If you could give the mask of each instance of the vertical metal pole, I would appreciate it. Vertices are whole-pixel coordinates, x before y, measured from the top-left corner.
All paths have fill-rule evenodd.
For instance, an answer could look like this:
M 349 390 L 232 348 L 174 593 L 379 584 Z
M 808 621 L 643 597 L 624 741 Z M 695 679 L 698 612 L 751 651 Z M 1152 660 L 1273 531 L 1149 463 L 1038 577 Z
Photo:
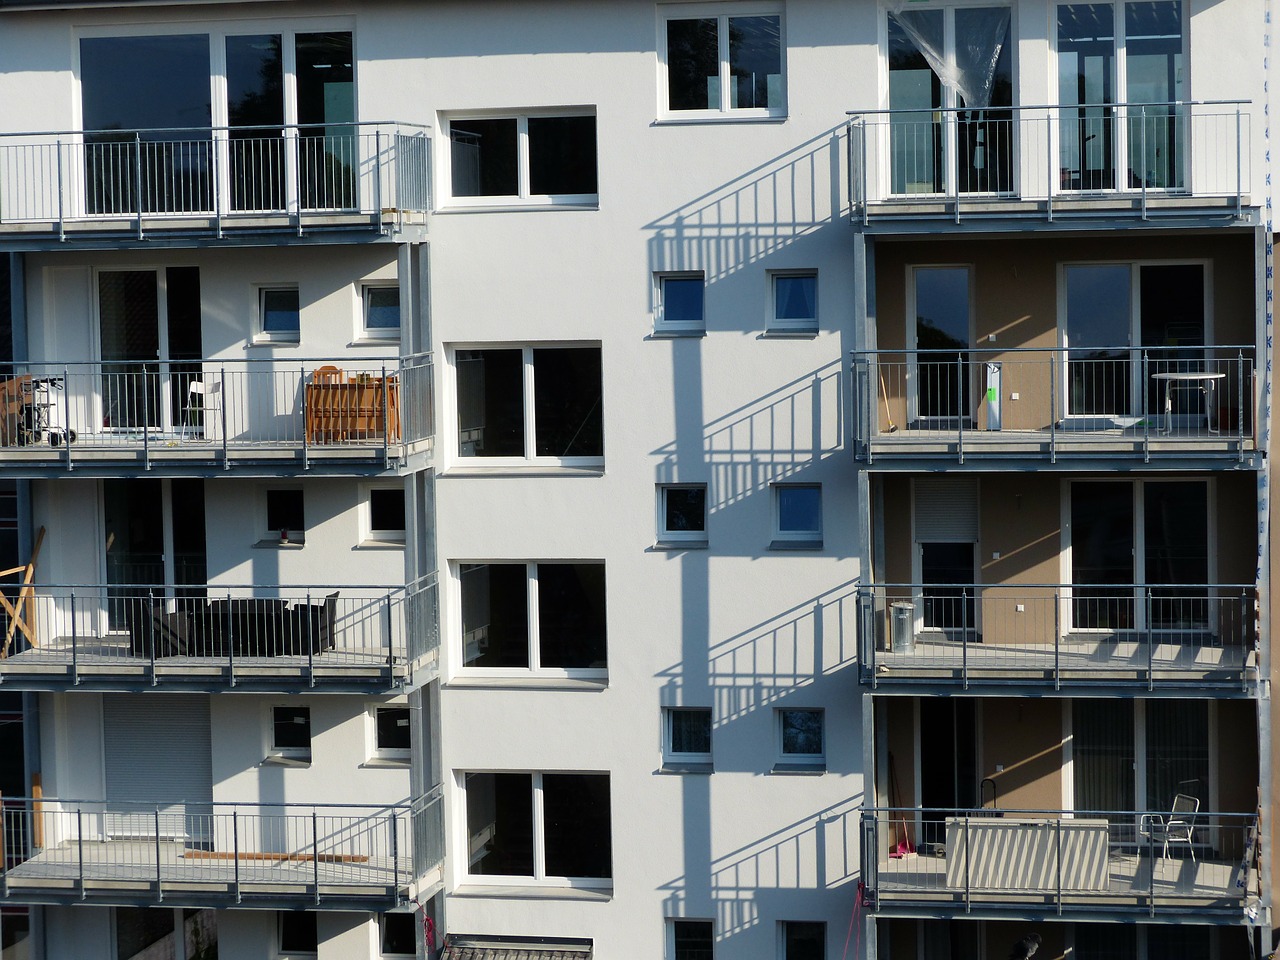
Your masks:
M 302 466 L 304 471 L 308 469 L 309 465 L 309 439 L 306 418 L 306 391 L 307 389 L 305 368 L 300 368 L 300 379 L 304 400 L 303 428 L 302 432 L 303 438 L 302 456 L 303 461 Z
M 57 166 L 58 188 L 58 217 L 59 241 L 63 243 L 66 239 L 65 224 L 65 187 L 63 155 L 63 142 L 59 139 L 55 144 Z
M 390 458 L 389 454 L 390 434 L 389 386 L 387 380 L 387 372 L 385 362 L 381 368 L 382 420 L 384 467 L 390 468 Z
M 965 913 L 971 912 L 971 881 L 970 858 L 970 838 L 969 831 L 970 817 L 966 814 L 963 820 L 964 845 L 965 851 L 964 876 L 964 891 Z
M 377 221 L 377 227 L 380 234 L 384 231 L 384 225 L 383 206 L 381 196 L 382 161 L 381 146 L 381 130 L 375 130 L 374 138 L 375 146 L 374 195 L 374 204 Z
M 1056 692 L 1061 689 L 1061 665 L 1060 661 L 1062 633 L 1061 628 L 1061 589 L 1055 589 L 1053 606 L 1054 614 L 1054 687 Z
M 968 589 L 962 587 L 961 599 L 962 628 L 961 632 L 962 642 L 962 677 L 963 689 L 967 690 L 969 686 L 968 667 L 968 622 L 967 611 Z
M 1052 149 L 1054 124 L 1052 107 L 1046 114 L 1046 132 L 1045 145 L 1047 170 L 1046 191 L 1046 212 L 1048 221 L 1052 222 L 1054 218 L 1053 213 L 1053 208 L 1055 160 L 1054 153 Z
M 319 871 L 318 832 L 318 820 L 315 808 L 313 807 L 311 815 L 313 838 L 312 847 L 313 845 L 313 878 L 315 890 L 315 902 L 318 906 L 321 899 L 320 894 Z
M 223 633 L 227 647 L 229 665 L 229 686 L 234 688 L 237 684 L 235 669 L 235 639 L 232 634 L 232 627 L 233 619 L 231 611 L 231 593 L 228 591 Z
M 303 208 L 303 179 L 301 161 L 301 127 L 296 127 L 293 138 L 295 161 L 297 220 L 297 235 L 301 237 L 304 233 L 302 216 Z
M 228 421 L 226 387 L 227 377 L 225 363 L 220 368 L 219 396 L 222 457 L 224 470 L 230 470 L 228 436 Z M 246 369 L 246 380 L 249 372 Z
M 157 686 L 156 648 L 156 640 L 155 621 L 154 614 L 155 610 L 154 591 L 150 587 L 147 594 L 148 602 L 145 614 L 148 626 L 148 648 L 151 686 Z
M 1238 219 L 1242 216 L 1242 120 L 1240 107 L 1238 103 L 1235 109 L 1236 140 L 1235 144 L 1236 172 L 1236 215 Z
M 395 654 L 393 640 L 392 597 L 389 592 L 384 598 L 384 615 L 387 654 L 388 676 L 389 681 L 394 679 Z
M 398 829 L 398 820 L 394 813 L 388 817 L 390 825 L 390 835 L 392 852 L 393 868 L 393 880 L 395 887 L 394 900 L 399 901 L 400 870 L 399 864 Z
M 1055 838 L 1056 882 L 1056 890 L 1057 912 L 1061 917 L 1063 910 L 1063 900 L 1062 893 L 1063 889 L 1062 876 L 1062 817 L 1060 813 L 1055 822 L 1056 833 Z
M 966 411 L 963 403 L 964 391 L 964 353 L 957 353 L 956 380 L 957 422 L 957 447 L 958 461 L 961 465 L 964 461 L 963 440 L 963 430 Z
M 156 864 L 156 882 L 157 902 L 163 902 L 163 895 L 161 869 L 161 854 L 160 821 L 159 807 L 156 805 L 154 813 L 155 846 Z
M 68 470 L 71 469 L 71 396 L 68 366 L 64 363 L 62 384 L 63 390 L 63 414 L 62 423 L 63 443 L 66 453 Z
M 1147 388 L 1149 369 L 1149 356 L 1148 351 L 1144 350 L 1142 356 L 1141 381 L 1138 391 L 1140 406 L 1141 419 L 1143 427 L 1143 444 L 1144 462 L 1150 462 L 1150 450 L 1149 446 L 1150 432 L 1150 420 L 1152 415 L 1149 409 Z
M 144 363 L 142 375 L 142 402 L 144 461 L 144 469 L 149 471 L 151 467 L 150 450 L 150 422 L 149 399 L 149 373 Z
M 1239 463 L 1244 461 L 1244 440 L 1245 436 L 1244 417 L 1245 372 L 1243 352 L 1238 350 L 1237 369 L 1237 383 L 1238 457 Z
M 135 132 L 135 199 L 137 222 L 136 236 L 138 240 L 143 240 L 143 212 L 141 146 L 140 133 Z
M 219 148 L 217 135 L 215 131 L 211 131 L 210 145 L 211 149 L 210 167 L 211 171 L 211 191 L 214 208 L 215 232 L 216 238 L 222 239 L 223 235 L 222 220 L 222 201 L 219 164 L 218 159 Z
M 78 660 L 78 635 L 75 594 L 73 589 L 69 593 L 70 599 L 71 634 L 72 644 L 72 673 L 73 685 L 79 685 Z
M 1057 361 L 1056 354 L 1050 354 L 1049 370 L 1050 374 L 1050 456 L 1051 463 L 1056 463 L 1056 426 L 1058 409 L 1056 405 L 1057 381 L 1056 383 Z
M 232 814 L 233 863 L 233 878 L 235 897 L 237 904 L 242 901 L 240 878 L 239 846 L 238 835 L 238 808 L 233 807 Z
M 1154 689 L 1154 676 L 1153 667 L 1155 638 L 1152 619 L 1153 611 L 1153 604 L 1152 591 L 1150 587 L 1145 587 L 1145 615 L 1146 619 L 1145 630 L 1147 641 L 1148 662 L 1147 679 L 1148 692 Z
M 78 804 L 76 809 L 77 825 L 77 845 L 78 867 L 79 891 L 81 900 L 86 900 L 83 842 L 84 837 L 83 820 L 83 810 Z
M 1146 114 L 1147 107 L 1143 104 L 1140 108 L 1141 132 L 1140 136 L 1141 150 L 1141 167 L 1139 172 L 1141 187 L 1141 218 L 1144 220 L 1148 219 L 1147 202 L 1147 170 L 1146 137 L 1147 133 Z
M 315 687 L 314 660 L 314 642 L 313 637 L 318 637 L 318 630 L 313 629 L 313 611 L 309 587 L 305 594 L 306 606 L 306 614 L 305 618 L 307 626 L 306 649 L 309 687 Z
M 862 156 L 860 170 L 862 211 L 864 227 L 869 224 L 869 208 L 867 162 L 867 154 L 868 126 L 865 118 L 863 118 L 861 124 L 862 133 L 860 139 L 861 152 Z
M 1154 917 L 1156 912 L 1155 889 L 1155 875 L 1156 863 L 1154 855 L 1154 831 L 1150 826 L 1150 820 L 1148 820 L 1147 841 L 1148 839 L 1148 859 L 1150 867 L 1149 872 L 1149 916 Z
M 9 894 L 7 862 L 8 858 L 7 846 L 8 826 L 8 819 L 3 804 L 3 799 L 0 795 L 0 894 L 7 898 Z

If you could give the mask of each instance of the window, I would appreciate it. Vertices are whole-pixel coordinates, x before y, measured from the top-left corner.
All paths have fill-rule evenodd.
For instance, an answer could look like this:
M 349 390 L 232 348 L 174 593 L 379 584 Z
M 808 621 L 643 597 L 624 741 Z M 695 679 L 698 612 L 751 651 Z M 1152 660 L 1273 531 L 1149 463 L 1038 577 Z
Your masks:
M 116 945 L 116 957 L 131 958 L 157 943 L 172 938 L 176 928 L 175 910 L 160 907 L 148 908 L 117 907 L 113 910 Z M 11 917 L 7 915 L 3 919 L 7 924 Z M 7 959 L 10 953 L 6 951 L 3 955 Z M 164 946 L 158 950 L 163 953 Z
M 460 349 L 455 352 L 458 410 L 459 457 L 487 458 L 490 462 L 540 460 L 550 464 L 597 466 L 603 456 L 601 352 L 598 347 L 516 347 L 489 349 Z
M 818 548 L 822 543 L 821 486 L 817 484 L 775 484 L 773 488 L 774 502 L 775 537 L 774 548 L 800 545 Z
M 405 494 L 403 488 L 398 487 L 368 487 L 364 505 L 363 529 L 361 540 L 367 542 L 401 544 L 405 542 L 406 520 Z
M 706 502 L 707 488 L 705 484 L 659 485 L 659 542 L 692 543 L 705 543 L 707 539 L 706 516 Z
M 597 562 L 460 564 L 458 568 L 461 594 L 463 667 L 603 678 L 607 664 L 605 589 L 605 564 Z
M 809 770 L 825 770 L 824 727 L 824 715 L 821 709 L 778 709 L 777 714 L 779 742 L 779 767 Z
M 768 320 L 769 329 L 784 332 L 817 332 L 817 272 L 775 272 L 771 274 L 771 315 Z
M 281 543 L 293 541 L 300 542 L 305 534 L 305 524 L 303 492 L 301 489 L 273 489 L 266 491 L 266 534 L 268 538 L 279 538 Z
M 827 929 L 825 923 L 816 922 L 783 921 L 781 925 L 782 953 L 782 960 L 826 960 L 825 934 Z
M 398 340 L 400 333 L 401 318 L 400 309 L 400 292 L 398 286 L 386 285 L 365 285 L 362 290 L 363 312 L 363 335 L 365 339 L 388 340 Z
M 597 200 L 596 116 L 590 115 L 508 116 L 504 117 L 449 118 L 451 196 L 472 205 L 519 202 L 577 204 L 594 204 Z
M 587 886 L 605 886 L 612 875 L 611 856 L 610 780 L 607 774 L 567 773 L 506 773 L 478 772 L 464 774 L 465 804 L 470 855 L 469 872 L 473 877 L 508 878 Z
M 395 957 L 417 957 L 416 934 L 418 923 L 416 913 L 386 913 L 381 915 L 381 954 L 384 958 Z
M 674 960 L 712 960 L 714 951 L 714 920 L 673 919 L 668 921 L 670 945 L 670 957 Z
M 710 708 L 673 708 L 664 709 L 664 761 L 675 766 L 687 764 L 710 765 L 712 759 L 711 750 L 712 712 Z
M 657 293 L 656 329 L 661 332 L 682 333 L 705 333 L 704 301 L 705 281 L 703 273 L 662 274 L 657 277 Z
M 259 324 L 255 339 L 271 341 L 296 342 L 300 341 L 300 309 L 299 292 L 297 287 L 264 287 L 259 289 Z
M 372 755 L 373 759 L 401 762 L 408 762 L 411 757 L 411 731 L 410 724 L 411 712 L 409 706 L 377 706 L 372 709 L 373 745 Z
M 312 755 L 311 748 L 311 728 L 309 707 L 290 706 L 274 706 L 271 712 L 272 729 L 269 755 L 274 758 L 310 763 Z
M 785 115 L 782 26 L 782 16 L 775 12 L 755 12 L 747 10 L 735 15 L 717 14 L 717 7 L 706 7 L 707 16 L 689 16 L 699 9 L 680 6 L 678 15 L 668 12 L 662 32 L 666 88 L 666 111 L 674 118 L 741 117 L 779 117 Z
M 279 952 L 282 958 L 290 958 L 300 956 L 315 956 L 318 952 L 318 941 L 317 918 L 316 913 L 300 911 L 289 911 L 278 913 Z

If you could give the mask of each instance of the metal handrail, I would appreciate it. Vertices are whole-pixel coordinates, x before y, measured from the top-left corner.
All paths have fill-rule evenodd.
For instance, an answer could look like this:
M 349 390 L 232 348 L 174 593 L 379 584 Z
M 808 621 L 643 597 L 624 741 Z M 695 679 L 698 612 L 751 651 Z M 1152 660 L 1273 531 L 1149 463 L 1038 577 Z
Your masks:
M 867 110 L 848 110 L 845 115 L 852 117 L 882 115 L 936 113 L 973 113 L 1038 110 L 1095 109 L 1109 108 L 1179 106 L 1249 106 L 1253 101 L 1246 99 L 1226 99 L 1220 100 L 1135 101 L 1106 103 L 1089 103 L 1009 105 L 978 107 L 955 107 L 883 108 Z
M 418 123 L 386 120 L 354 120 L 329 123 L 293 124 L 286 123 L 258 125 L 210 125 L 190 127 L 163 127 L 116 129 L 9 131 L 0 131 L 0 138 L 23 138 L 109 135 L 131 137 L 135 134 L 152 133 L 184 133 L 239 132 L 259 130 L 272 132 L 284 130 L 364 128 L 385 128 L 389 127 L 425 133 L 434 132 L 431 126 Z

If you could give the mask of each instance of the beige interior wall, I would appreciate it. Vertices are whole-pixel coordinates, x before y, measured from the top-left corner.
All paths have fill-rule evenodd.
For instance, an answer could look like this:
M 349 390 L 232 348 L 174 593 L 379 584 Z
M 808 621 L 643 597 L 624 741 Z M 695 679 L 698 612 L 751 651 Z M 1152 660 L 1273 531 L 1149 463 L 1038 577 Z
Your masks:
M 980 525 L 979 566 L 981 584 L 980 627 L 984 641 L 1006 644 L 1051 645 L 1056 634 L 1056 591 L 1035 585 L 1057 584 L 1063 579 L 1060 560 L 1062 542 L 1060 477 L 1046 474 L 1013 473 L 983 475 L 980 486 Z
M 1058 810 L 1062 808 L 1062 702 L 1055 699 L 1019 699 L 985 698 L 981 702 L 981 776 L 995 779 L 999 808 Z M 1003 770 L 997 773 L 997 765 L 1003 765 Z
M 1258 805 L 1258 753 L 1256 707 L 1251 700 L 1219 700 L 1217 706 L 1217 740 L 1218 804 L 1222 812 L 1252 813 Z

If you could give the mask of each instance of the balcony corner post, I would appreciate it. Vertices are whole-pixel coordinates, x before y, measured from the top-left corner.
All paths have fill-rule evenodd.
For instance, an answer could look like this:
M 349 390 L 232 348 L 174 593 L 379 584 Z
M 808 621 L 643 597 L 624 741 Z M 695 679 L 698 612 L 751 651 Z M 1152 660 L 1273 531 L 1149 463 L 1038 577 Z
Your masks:
M 163 895 L 161 861 L 161 849 L 160 816 L 159 806 L 157 804 L 154 809 L 154 824 L 155 844 L 156 866 L 156 887 L 157 903 L 162 903 L 164 898 Z
M 150 412 L 149 408 L 150 394 L 149 374 L 145 364 L 141 379 L 143 395 L 142 400 L 143 428 L 143 446 L 144 470 L 151 471 L 150 442 Z
M 316 683 L 314 667 L 314 647 L 313 636 L 318 636 L 318 630 L 313 632 L 311 595 L 309 587 L 306 592 L 306 602 L 305 613 L 307 628 L 307 636 L 306 640 L 308 685 L 314 689 Z
M 1242 118 L 1240 106 L 1238 102 L 1235 107 L 1235 116 L 1236 140 L 1235 144 L 1236 174 L 1236 219 L 1242 218 L 1242 189 L 1243 185 L 1242 172 Z
M 383 605 L 386 640 L 388 675 L 389 682 L 394 681 L 395 649 L 394 651 L 393 632 L 392 597 L 389 592 L 384 598 Z
M 228 445 L 226 387 L 227 376 L 225 362 L 220 367 L 219 394 L 219 414 L 220 420 L 223 469 L 230 470 L 229 451 Z
M 233 807 L 232 814 L 233 868 L 233 880 L 235 899 L 236 904 L 242 902 L 240 879 L 239 843 L 238 832 L 238 808 Z
M 1062 598 L 1060 589 L 1055 588 L 1053 596 L 1054 638 L 1054 688 L 1056 692 L 1061 690 L 1061 663 L 1060 659 L 1062 638 L 1061 623 L 1061 608 Z
M 320 859 L 318 849 L 318 817 L 314 806 L 311 812 L 313 877 L 314 887 L 314 902 L 318 906 L 321 901 L 319 870 Z
M 971 899 L 971 873 L 970 850 L 970 839 L 969 832 L 970 818 L 967 813 L 963 819 L 964 848 L 965 852 L 964 873 L 964 896 L 965 912 L 970 913 L 972 908 Z
M 1051 354 L 1049 363 L 1050 409 L 1050 463 L 1056 463 L 1056 447 L 1057 433 L 1056 426 L 1058 418 L 1057 397 L 1057 366 L 1056 357 Z
M 1141 198 L 1141 220 L 1149 220 L 1147 205 L 1147 172 L 1145 168 L 1147 155 L 1146 151 L 1147 127 L 1147 106 L 1143 104 L 1140 108 L 1141 136 L 1140 134 L 1142 166 L 1144 168 L 1140 170 Z
M 135 131 L 134 141 L 135 175 L 136 236 L 139 241 L 144 240 L 143 225 L 142 169 L 141 154 L 141 144 L 140 133 Z
M 400 862 L 398 838 L 398 817 L 393 811 L 388 817 L 390 832 L 390 837 L 393 867 L 393 882 L 394 886 L 393 901 L 398 903 L 400 899 Z
M 59 234 L 58 238 L 60 242 L 65 242 L 66 238 L 65 221 L 65 188 L 63 154 L 63 141 L 59 138 L 55 144 L 55 148 L 57 164 L 58 192 L 58 222 Z
M 1154 658 L 1155 634 L 1153 620 L 1153 601 L 1152 588 L 1148 585 L 1145 589 L 1145 621 L 1144 630 L 1147 641 L 1147 689 L 1151 692 L 1154 688 Z
M 387 379 L 387 371 L 385 361 L 381 367 L 381 383 L 380 383 L 382 415 L 383 450 L 384 469 L 390 469 L 390 391 Z
M 957 353 L 956 369 L 957 431 L 957 447 L 958 463 L 964 464 L 964 424 L 967 414 L 967 410 L 964 403 L 965 383 L 965 363 L 963 353 Z
M 1237 366 L 1237 403 L 1238 461 L 1243 463 L 1244 459 L 1245 434 L 1244 419 L 1245 372 L 1243 351 L 1238 349 Z
M 1062 867 L 1062 817 L 1061 812 L 1055 821 L 1055 853 L 1056 875 L 1056 901 L 1057 913 L 1060 917 L 1063 913 L 1063 890 Z
M 1142 370 L 1141 387 L 1139 391 L 1141 418 L 1143 429 L 1143 451 L 1144 463 L 1150 462 L 1150 421 L 1152 414 L 1150 410 L 1148 400 L 1147 385 L 1149 381 L 1149 356 L 1148 351 L 1144 349 L 1142 356 Z
M 78 804 L 76 808 L 77 837 L 78 881 L 80 900 L 88 899 L 85 885 L 84 854 L 83 844 L 84 840 L 83 817 L 83 809 Z
M 374 154 L 375 166 L 373 187 L 374 191 L 374 203 L 378 234 L 385 234 L 385 228 L 382 198 L 382 151 L 381 130 L 377 129 L 374 133 L 374 139 L 375 149 Z

